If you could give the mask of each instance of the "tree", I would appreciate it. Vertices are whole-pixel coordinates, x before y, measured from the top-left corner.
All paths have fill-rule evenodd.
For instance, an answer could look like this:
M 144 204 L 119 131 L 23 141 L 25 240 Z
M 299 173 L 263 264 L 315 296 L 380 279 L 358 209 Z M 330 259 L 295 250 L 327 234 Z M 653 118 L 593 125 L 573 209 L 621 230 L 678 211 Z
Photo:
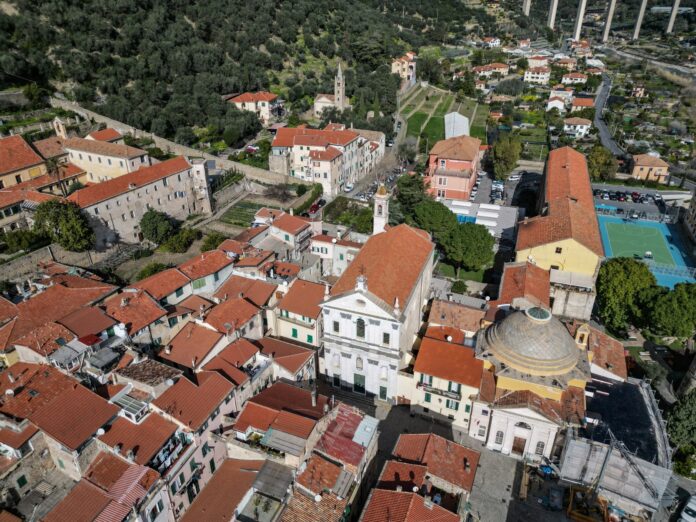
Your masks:
M 495 240 L 485 226 L 472 223 L 461 223 L 452 229 L 451 233 L 445 238 L 442 244 L 443 249 L 446 256 L 458 269 L 463 267 L 467 270 L 478 270 L 491 264 L 494 258 L 494 253 L 493 249 Z
M 649 323 L 651 330 L 660 335 L 680 337 L 685 338 L 693 335 L 696 324 L 696 284 L 678 284 L 670 291 L 665 291 L 655 298 L 643 301 L 648 308 L 650 319 Z
M 621 257 L 610 259 L 600 267 L 597 283 L 597 299 L 599 316 L 605 326 L 615 332 L 624 331 L 628 325 L 640 317 L 641 295 L 645 295 L 646 290 L 656 285 L 656 280 L 646 264 L 630 258 Z
M 139 281 L 155 274 L 163 271 L 169 268 L 169 266 L 165 264 L 157 262 L 152 262 L 143 267 L 138 274 L 136 279 Z
M 201 252 L 204 252 L 217 249 L 221 243 L 227 239 L 227 236 L 216 231 L 212 231 L 206 235 L 201 245 Z
M 453 229 L 458 225 L 457 219 L 453 212 L 441 203 L 428 198 L 424 200 L 414 207 L 414 219 L 416 224 L 422 229 L 430 233 L 434 238 L 436 243 L 440 244 L 451 234 Z
M 598 144 L 592 147 L 592 148 L 587 156 L 587 161 L 589 173 L 592 180 L 606 180 L 613 179 L 618 169 L 618 161 L 614 157 L 609 150 L 601 145 Z
M 163 243 L 168 239 L 176 232 L 176 228 L 167 214 L 150 208 L 143 216 L 140 222 L 140 228 L 144 238 L 158 245 Z
M 467 292 L 467 286 L 465 282 L 461 280 L 456 280 L 452 285 L 451 290 L 453 293 L 464 294 Z
M 690 391 L 687 395 L 681 398 L 674 406 L 668 417 L 667 429 L 671 442 L 679 448 L 696 443 L 696 389 Z
M 516 64 L 519 70 L 526 70 L 528 67 L 528 61 L 526 58 L 522 57 L 517 60 Z
M 412 216 L 416 206 L 426 198 L 423 179 L 420 175 L 403 175 L 398 178 L 397 185 L 397 200 L 401 206 L 401 210 L 405 216 Z
M 399 144 L 398 149 L 398 158 L 406 161 L 412 163 L 415 159 L 417 151 L 416 150 L 416 141 L 414 137 L 409 137 L 403 142 Z
M 46 235 L 54 242 L 66 249 L 72 251 L 86 251 L 94 244 L 95 235 L 90 226 L 86 217 L 75 203 L 61 201 L 56 199 L 41 203 L 34 214 L 34 229 L 37 233 Z
M 495 176 L 499 179 L 506 178 L 515 167 L 519 159 L 522 148 L 521 144 L 518 139 L 508 134 L 499 138 L 492 147 L 492 160 Z

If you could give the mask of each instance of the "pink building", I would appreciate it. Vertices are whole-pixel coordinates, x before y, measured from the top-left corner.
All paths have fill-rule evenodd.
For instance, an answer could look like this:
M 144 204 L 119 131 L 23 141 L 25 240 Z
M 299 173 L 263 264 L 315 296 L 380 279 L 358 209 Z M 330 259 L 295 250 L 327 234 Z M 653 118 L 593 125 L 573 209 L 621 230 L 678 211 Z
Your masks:
M 430 151 L 428 167 L 425 182 L 430 194 L 438 198 L 467 201 L 474 186 L 479 168 L 481 155 L 481 140 L 467 136 L 460 136 L 437 142 Z

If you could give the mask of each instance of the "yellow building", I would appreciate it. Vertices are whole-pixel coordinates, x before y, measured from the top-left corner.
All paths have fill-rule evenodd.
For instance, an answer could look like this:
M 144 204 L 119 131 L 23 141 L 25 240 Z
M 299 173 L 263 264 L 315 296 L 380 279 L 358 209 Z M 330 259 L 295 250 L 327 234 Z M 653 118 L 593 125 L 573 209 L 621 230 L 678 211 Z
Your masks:
M 15 135 L 4 138 L 0 138 L 0 189 L 10 187 L 37 177 L 46 173 L 46 168 L 43 160 L 20 135 Z
M 660 158 L 649 154 L 633 155 L 633 165 L 631 173 L 632 178 L 639 180 L 652 181 L 656 181 L 660 183 L 667 183 L 667 179 L 669 174 L 669 164 Z

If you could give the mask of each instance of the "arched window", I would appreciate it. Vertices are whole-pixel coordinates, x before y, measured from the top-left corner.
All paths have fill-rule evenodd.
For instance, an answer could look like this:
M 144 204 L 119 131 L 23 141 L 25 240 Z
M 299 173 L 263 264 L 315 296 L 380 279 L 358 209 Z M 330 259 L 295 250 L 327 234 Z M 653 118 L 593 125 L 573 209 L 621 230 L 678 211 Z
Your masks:
M 356 369 L 359 370 L 363 370 L 363 361 L 361 357 L 357 357 L 356 362 Z
M 356 322 L 356 334 L 358 338 L 364 338 L 365 336 L 365 322 L 362 318 L 358 318 Z
M 383 210 L 383 208 L 381 204 L 377 206 L 377 214 L 378 216 L 382 216 Z
M 503 431 L 497 431 L 495 439 L 495 443 L 498 444 L 502 444 L 504 436 L 504 435 Z
M 340 367 L 340 357 L 338 354 L 334 354 L 333 359 L 333 364 L 336 368 Z
M 536 444 L 535 453 L 537 455 L 543 455 L 545 446 L 545 443 L 540 441 Z

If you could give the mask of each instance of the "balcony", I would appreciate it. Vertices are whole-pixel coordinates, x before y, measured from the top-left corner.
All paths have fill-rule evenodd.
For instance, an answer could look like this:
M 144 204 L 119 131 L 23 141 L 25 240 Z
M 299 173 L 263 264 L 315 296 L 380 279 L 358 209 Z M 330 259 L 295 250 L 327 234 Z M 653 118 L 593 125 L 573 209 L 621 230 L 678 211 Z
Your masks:
M 416 385 L 418 389 L 423 389 L 426 393 L 430 393 L 438 395 L 454 400 L 461 401 L 461 393 L 459 392 L 449 391 L 440 389 L 424 383 L 419 383 Z

